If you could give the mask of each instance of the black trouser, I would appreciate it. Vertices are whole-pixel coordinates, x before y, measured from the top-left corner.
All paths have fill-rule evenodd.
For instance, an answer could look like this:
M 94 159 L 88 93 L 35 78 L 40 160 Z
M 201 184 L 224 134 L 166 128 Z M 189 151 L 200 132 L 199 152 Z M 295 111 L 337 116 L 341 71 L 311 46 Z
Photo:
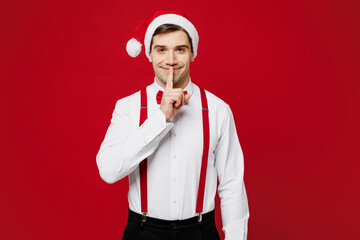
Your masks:
M 220 240 L 220 238 L 215 225 L 214 214 L 214 210 L 201 216 L 203 221 L 198 222 L 198 217 L 195 217 L 183 220 L 175 220 L 171 221 L 148 217 L 146 217 L 146 221 L 142 224 L 142 215 L 134 212 L 129 209 L 128 221 L 124 232 L 122 240 Z

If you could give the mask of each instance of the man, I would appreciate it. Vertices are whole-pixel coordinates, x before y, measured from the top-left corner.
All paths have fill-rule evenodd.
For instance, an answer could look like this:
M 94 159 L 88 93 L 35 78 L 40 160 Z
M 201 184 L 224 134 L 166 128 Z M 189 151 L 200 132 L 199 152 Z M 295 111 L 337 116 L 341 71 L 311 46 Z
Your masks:
M 154 12 L 137 27 L 133 38 L 126 44 L 129 55 L 136 57 L 141 51 L 141 42 L 144 38 L 145 52 L 154 69 L 155 77 L 154 82 L 142 90 L 120 100 L 116 103 L 111 122 L 97 156 L 97 163 L 101 177 L 108 183 L 113 183 L 128 175 L 129 179 L 129 211 L 128 222 L 122 239 L 219 239 L 214 220 L 214 202 L 218 177 L 219 181 L 218 190 L 221 202 L 223 229 L 227 240 L 245 240 L 247 236 L 247 224 L 249 216 L 247 197 L 243 177 L 244 168 L 242 151 L 239 142 L 232 113 L 230 107 L 218 97 L 194 84 L 190 77 L 190 63 L 196 58 L 198 45 L 198 32 L 181 10 L 167 11 Z

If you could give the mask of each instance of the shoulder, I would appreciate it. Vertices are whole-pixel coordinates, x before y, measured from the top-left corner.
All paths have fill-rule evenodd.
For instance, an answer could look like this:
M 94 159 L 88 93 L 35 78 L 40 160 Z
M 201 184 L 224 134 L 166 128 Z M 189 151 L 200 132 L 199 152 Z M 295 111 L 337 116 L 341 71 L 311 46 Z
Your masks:
M 204 89 L 205 91 L 208 103 L 209 110 L 212 111 L 216 112 L 218 114 L 224 115 L 228 115 L 231 111 L 229 104 L 217 96 L 213 93 L 205 89 Z
M 228 128 L 230 121 L 231 123 L 232 115 L 231 109 L 229 105 L 229 104 L 211 92 L 206 90 L 205 90 L 209 111 L 209 118 L 212 131 L 213 134 L 220 139 L 225 133 Z
M 139 117 L 140 110 L 139 112 L 140 106 L 140 90 L 137 91 L 127 96 L 117 100 L 115 106 L 113 113 L 113 119 L 122 119 L 125 121 L 127 121 L 133 125 L 131 126 L 137 126 Z
M 132 106 L 134 105 L 139 106 L 140 96 L 142 91 L 146 91 L 144 92 L 148 94 L 150 88 L 151 89 L 152 84 L 151 84 L 127 96 L 117 100 L 116 105 L 123 106 L 128 106 L 128 105 Z
M 116 103 L 115 107 L 115 111 L 124 112 L 131 108 L 139 108 L 140 96 L 141 89 L 127 96 L 117 100 Z

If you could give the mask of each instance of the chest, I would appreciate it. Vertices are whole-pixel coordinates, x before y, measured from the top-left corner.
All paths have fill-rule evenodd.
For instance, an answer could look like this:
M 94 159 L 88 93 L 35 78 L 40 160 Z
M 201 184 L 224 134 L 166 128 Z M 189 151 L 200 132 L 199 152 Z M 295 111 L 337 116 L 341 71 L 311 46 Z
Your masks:
M 190 165 L 200 165 L 203 152 L 204 140 L 203 112 L 202 107 L 200 94 L 193 94 L 190 101 L 180 109 L 177 115 L 172 118 L 171 121 L 173 125 L 169 132 L 161 139 L 154 154 L 149 158 L 151 159 L 155 158 L 160 163 L 166 159 L 172 159 L 172 161 L 180 161 L 184 164 L 186 163 Z M 214 152 L 218 141 L 218 128 L 213 114 L 211 110 L 212 106 L 209 104 L 209 119 L 205 127 L 209 127 L 210 131 L 209 142 L 209 163 L 213 165 L 214 161 L 213 152 Z M 134 128 L 139 127 L 140 109 L 141 108 L 138 107 L 130 109 L 129 114 L 131 115 L 132 123 Z M 160 106 L 157 104 L 153 104 L 152 101 L 148 101 L 148 109 L 147 114 L 149 119 L 153 113 Z

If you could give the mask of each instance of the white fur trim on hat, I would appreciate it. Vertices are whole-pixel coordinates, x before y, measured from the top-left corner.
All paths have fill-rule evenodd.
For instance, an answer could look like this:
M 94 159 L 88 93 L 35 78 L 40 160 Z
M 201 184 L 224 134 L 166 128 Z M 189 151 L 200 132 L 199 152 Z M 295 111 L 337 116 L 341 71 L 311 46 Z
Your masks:
M 134 38 L 132 38 L 127 42 L 126 46 L 126 50 L 130 56 L 134 58 L 138 56 L 140 54 L 141 50 L 142 44 Z
M 155 31 L 160 25 L 169 23 L 178 25 L 185 29 L 192 39 L 193 53 L 195 58 L 197 54 L 197 50 L 199 39 L 199 37 L 196 29 L 192 23 L 184 17 L 176 14 L 165 14 L 157 17 L 150 23 L 148 27 L 146 32 L 144 41 L 145 49 L 145 53 L 148 58 L 150 58 L 149 54 L 150 52 L 150 43 L 153 35 Z

